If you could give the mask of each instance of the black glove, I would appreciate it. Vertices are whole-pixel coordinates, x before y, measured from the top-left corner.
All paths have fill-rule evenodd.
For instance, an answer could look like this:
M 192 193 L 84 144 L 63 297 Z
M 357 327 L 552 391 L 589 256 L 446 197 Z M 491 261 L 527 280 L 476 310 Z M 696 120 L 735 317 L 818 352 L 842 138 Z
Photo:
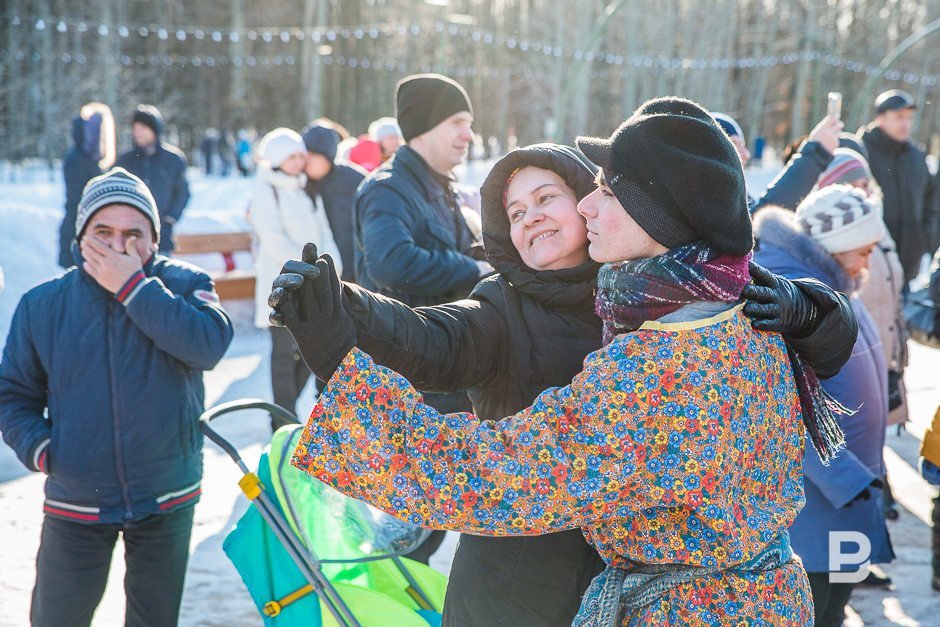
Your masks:
M 880 478 L 876 478 L 871 481 L 872 482 L 856 495 L 850 502 L 845 505 L 845 507 L 849 507 L 858 502 L 869 500 L 872 496 L 870 488 L 875 487 L 873 488 L 883 489 L 884 485 Z
M 747 300 L 743 312 L 752 319 L 752 326 L 758 330 L 779 332 L 794 337 L 802 337 L 809 334 L 815 330 L 819 315 L 816 305 L 793 281 L 775 274 L 751 261 L 749 268 L 753 282 L 744 287 L 742 294 Z
M 322 255 L 313 266 L 318 276 L 312 277 L 313 272 L 302 266 L 311 266 L 306 261 L 290 266 L 308 272 L 303 275 L 299 273 L 284 273 L 275 280 L 288 296 L 279 299 L 278 310 L 284 324 L 291 333 L 305 362 L 313 373 L 322 380 L 328 381 L 346 355 L 356 342 L 356 329 L 343 304 L 341 281 L 335 269 L 334 263 L 329 255 Z
M 296 291 L 302 286 L 305 279 L 316 279 L 320 274 L 320 270 L 315 266 L 318 256 L 316 245 L 308 242 L 303 248 L 301 260 L 288 260 L 282 267 L 280 273 L 275 279 L 272 285 L 272 290 L 268 298 L 268 304 L 273 310 L 269 315 L 269 321 L 273 326 L 284 327 L 283 314 L 280 310 L 281 306 L 291 298 L 297 298 Z

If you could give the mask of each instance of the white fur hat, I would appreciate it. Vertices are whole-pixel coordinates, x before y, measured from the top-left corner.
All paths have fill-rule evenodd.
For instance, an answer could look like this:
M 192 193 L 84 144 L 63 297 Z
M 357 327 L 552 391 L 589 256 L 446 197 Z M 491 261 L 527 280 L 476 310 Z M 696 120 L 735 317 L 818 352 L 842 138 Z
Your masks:
M 882 207 L 878 197 L 868 197 L 862 191 L 846 185 L 832 185 L 809 194 L 796 209 L 795 219 L 804 232 L 831 254 L 836 254 L 849 251 L 879 242 L 884 235 L 885 229 L 882 217 Z
M 296 153 L 306 153 L 306 147 L 300 134 L 288 128 L 281 127 L 273 130 L 266 134 L 260 141 L 258 148 L 259 157 L 272 168 L 278 168 L 287 158 Z

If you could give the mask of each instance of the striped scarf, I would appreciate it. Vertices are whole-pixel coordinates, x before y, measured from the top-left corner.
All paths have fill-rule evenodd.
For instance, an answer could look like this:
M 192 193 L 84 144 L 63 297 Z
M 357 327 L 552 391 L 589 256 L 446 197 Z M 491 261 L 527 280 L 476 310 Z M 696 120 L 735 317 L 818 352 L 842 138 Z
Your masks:
M 603 321 L 603 344 L 609 344 L 615 335 L 634 331 L 647 321 L 656 320 L 693 302 L 736 302 L 749 279 L 748 262 L 751 256 L 737 257 L 717 254 L 703 242 L 695 242 L 670 250 L 661 256 L 622 262 L 604 264 L 599 271 L 595 311 Z
M 599 271 L 595 310 L 603 322 L 603 345 L 609 344 L 615 336 L 636 330 L 646 321 L 656 320 L 693 302 L 736 302 L 749 279 L 748 264 L 751 254 L 741 257 L 717 254 L 703 242 L 695 242 L 671 250 L 660 256 L 638 260 L 604 264 Z M 823 464 L 827 465 L 844 445 L 844 435 L 834 414 L 849 415 L 855 413 L 840 404 L 822 388 L 814 372 L 788 344 L 787 350 L 797 387 L 804 426 Z

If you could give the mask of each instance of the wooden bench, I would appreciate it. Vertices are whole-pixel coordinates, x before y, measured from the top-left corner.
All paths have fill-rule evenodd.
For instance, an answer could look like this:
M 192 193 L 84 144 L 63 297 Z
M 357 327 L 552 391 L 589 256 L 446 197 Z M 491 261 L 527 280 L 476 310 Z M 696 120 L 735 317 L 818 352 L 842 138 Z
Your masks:
M 217 293 L 222 300 L 251 299 L 255 298 L 255 287 L 256 279 L 254 270 L 242 270 L 235 267 L 234 252 L 251 251 L 252 235 L 248 232 L 231 232 L 229 233 L 195 234 L 175 234 L 175 255 L 218 253 L 222 255 L 225 263 L 225 271 L 210 271 L 209 273 L 215 283 Z

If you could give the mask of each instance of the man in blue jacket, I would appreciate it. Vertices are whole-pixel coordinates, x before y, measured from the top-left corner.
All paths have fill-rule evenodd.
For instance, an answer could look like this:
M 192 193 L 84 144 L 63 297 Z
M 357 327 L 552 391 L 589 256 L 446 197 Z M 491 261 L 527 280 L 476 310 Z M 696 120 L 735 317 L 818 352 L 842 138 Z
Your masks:
M 43 526 L 30 616 L 33 626 L 88 625 L 104 591 L 115 540 L 123 534 L 126 561 L 127 625 L 176 625 L 189 549 L 194 507 L 200 493 L 202 437 L 196 422 L 204 407 L 203 371 L 215 367 L 234 336 L 230 319 L 220 307 L 211 278 L 193 267 L 156 254 L 162 231 L 155 201 L 142 181 L 119 167 L 88 182 L 80 202 L 76 222 L 78 267 L 29 291 L 18 304 L 0 364 L 0 431 L 26 467 L 46 474 Z
M 190 195 L 186 175 L 187 162 L 184 154 L 176 147 L 163 142 L 164 123 L 159 110 L 151 105 L 139 105 L 132 116 L 132 130 L 133 148 L 119 157 L 116 164 L 143 180 L 155 199 L 161 225 L 161 235 L 158 252 L 165 255 L 171 254 L 174 247 L 172 233 L 174 225 L 181 217 Z
M 412 307 L 450 302 L 466 297 L 482 276 L 492 270 L 484 260 L 480 235 L 469 225 L 453 188 L 452 170 L 465 159 L 472 137 L 472 107 L 464 88 L 449 78 L 435 74 L 420 74 L 404 78 L 396 88 L 396 111 L 406 144 L 399 149 L 393 158 L 371 174 L 358 189 L 354 204 L 356 257 L 355 262 L 356 281 L 364 287 L 396 299 Z

